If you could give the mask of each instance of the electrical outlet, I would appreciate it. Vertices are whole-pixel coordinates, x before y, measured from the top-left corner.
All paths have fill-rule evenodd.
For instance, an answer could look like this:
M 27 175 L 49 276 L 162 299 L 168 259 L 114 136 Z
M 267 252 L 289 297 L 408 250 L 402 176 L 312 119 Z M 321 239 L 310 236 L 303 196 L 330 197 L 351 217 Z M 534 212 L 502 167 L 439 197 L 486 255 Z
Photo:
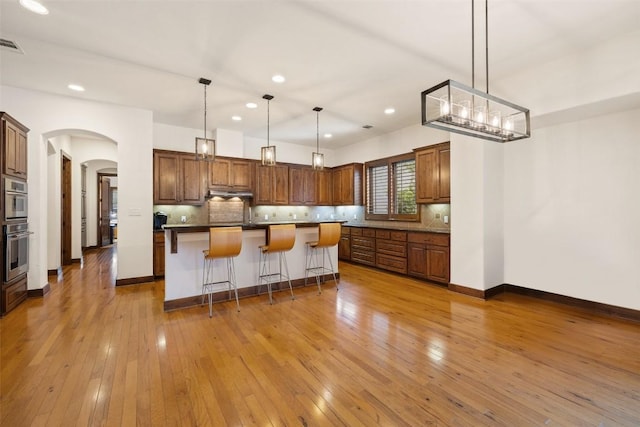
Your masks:
M 186 223 L 187 219 L 187 217 L 183 215 L 182 217 L 181 215 L 181 223 Z
M 444 217 L 444 223 L 447 224 L 449 223 L 449 218 L 446 214 Z

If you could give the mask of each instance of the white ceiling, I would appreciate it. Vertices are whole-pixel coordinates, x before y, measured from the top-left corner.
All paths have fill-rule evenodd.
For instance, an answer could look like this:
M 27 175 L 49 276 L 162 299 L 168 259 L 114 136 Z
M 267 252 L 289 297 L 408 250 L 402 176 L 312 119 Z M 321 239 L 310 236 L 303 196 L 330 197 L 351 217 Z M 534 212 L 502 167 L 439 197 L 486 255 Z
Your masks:
M 316 131 L 315 105 L 325 108 L 320 114 L 320 133 L 331 132 L 334 138 L 320 142 L 326 147 L 339 147 L 420 122 L 420 92 L 448 78 L 471 84 L 471 0 L 357 0 L 341 1 L 203 0 L 145 1 L 111 0 L 42 1 L 51 12 L 45 17 L 24 10 L 16 0 L 0 0 L 0 36 L 18 43 L 25 55 L 0 49 L 1 84 L 152 110 L 156 122 L 194 128 L 203 128 L 203 87 L 197 81 L 202 76 L 214 81 L 208 89 L 208 126 L 242 131 L 246 136 L 266 138 L 266 104 L 261 95 L 271 93 L 271 140 L 315 145 Z M 637 29 L 640 25 L 640 0 L 492 0 L 489 4 L 490 92 L 500 97 L 500 78 L 528 67 L 588 48 L 593 44 Z M 476 0 L 476 87 L 484 89 L 484 1 Z M 75 93 L 66 88 L 70 82 L 85 86 L 85 93 Z M 272 83 L 271 75 L 282 73 L 288 80 L 282 84 Z M 250 100 L 260 105 L 253 111 L 244 106 Z M 385 107 L 395 107 L 396 114 L 384 115 Z M 235 123 L 230 116 L 239 114 L 244 120 Z M 526 107 L 526 99 L 509 99 Z M 368 123 L 373 129 L 361 128 Z

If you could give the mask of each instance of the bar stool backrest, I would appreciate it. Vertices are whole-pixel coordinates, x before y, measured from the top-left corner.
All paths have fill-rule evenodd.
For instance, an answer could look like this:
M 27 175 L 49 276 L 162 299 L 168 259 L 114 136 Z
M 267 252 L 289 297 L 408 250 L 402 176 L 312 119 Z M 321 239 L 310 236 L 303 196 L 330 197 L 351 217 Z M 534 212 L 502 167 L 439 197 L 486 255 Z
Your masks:
M 280 225 L 269 225 L 267 232 L 267 239 L 266 246 L 264 249 L 265 252 L 273 252 L 288 251 L 294 247 L 296 233 L 294 224 L 282 224 Z
M 319 223 L 319 234 L 318 241 L 316 247 L 331 247 L 337 245 L 341 237 L 341 223 Z
M 234 257 L 240 253 L 242 245 L 242 227 L 211 227 L 209 230 L 209 250 L 206 256 L 209 258 Z

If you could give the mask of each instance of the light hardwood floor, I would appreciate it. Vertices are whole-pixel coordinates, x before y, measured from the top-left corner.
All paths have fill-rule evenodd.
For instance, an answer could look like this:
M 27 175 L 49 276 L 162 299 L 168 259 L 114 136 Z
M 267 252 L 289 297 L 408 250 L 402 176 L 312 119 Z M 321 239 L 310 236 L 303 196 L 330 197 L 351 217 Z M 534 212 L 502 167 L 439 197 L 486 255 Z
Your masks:
M 320 296 L 314 286 L 295 289 L 296 301 L 291 301 L 285 293 L 277 294 L 271 307 L 266 294 L 241 300 L 241 312 L 236 312 L 234 302 L 216 304 L 211 320 L 206 306 L 165 313 L 163 308 L 163 282 L 114 288 L 115 258 L 110 249 L 88 252 L 82 269 L 78 264 L 64 270 L 64 279 L 52 284 L 52 290 L 45 298 L 31 298 L 0 321 L 1 345 L 0 426 L 71 425 L 300 426 L 447 426 L 507 425 L 512 426 L 640 426 L 640 325 L 510 293 L 487 301 L 449 292 L 445 288 L 358 266 L 340 263 L 342 278 L 338 292 L 331 282 Z

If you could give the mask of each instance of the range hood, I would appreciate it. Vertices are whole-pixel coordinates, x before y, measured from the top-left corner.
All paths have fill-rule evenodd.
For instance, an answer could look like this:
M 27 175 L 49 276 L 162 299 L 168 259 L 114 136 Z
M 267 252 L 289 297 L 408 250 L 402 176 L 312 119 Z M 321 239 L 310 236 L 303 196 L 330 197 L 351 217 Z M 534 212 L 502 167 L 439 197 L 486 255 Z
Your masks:
M 209 199 L 215 197 L 219 197 L 227 199 L 236 197 L 242 199 L 253 198 L 253 193 L 246 191 L 219 190 L 209 190 L 205 197 Z

